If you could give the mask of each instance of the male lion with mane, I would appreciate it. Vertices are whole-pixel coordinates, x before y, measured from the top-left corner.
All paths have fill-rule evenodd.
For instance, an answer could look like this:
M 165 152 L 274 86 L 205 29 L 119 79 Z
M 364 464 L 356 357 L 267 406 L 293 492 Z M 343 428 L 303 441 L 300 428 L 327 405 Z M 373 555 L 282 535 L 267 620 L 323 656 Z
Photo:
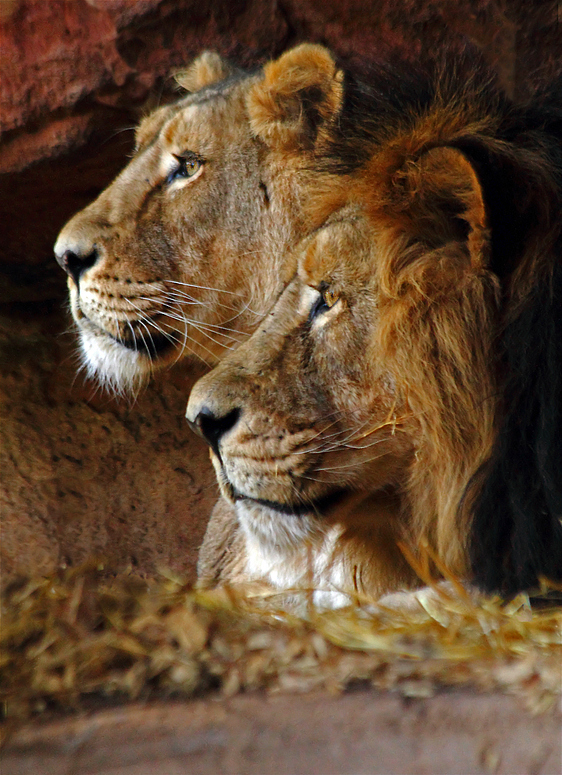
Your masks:
M 541 578 L 562 579 L 562 119 L 559 90 L 518 107 L 501 94 L 486 73 L 468 60 L 439 69 L 416 88 L 385 76 L 388 97 L 382 120 L 360 130 L 370 158 L 358 168 L 329 162 L 307 213 L 312 230 L 286 261 L 284 291 L 252 337 L 194 386 L 186 414 L 191 424 L 209 442 L 225 505 L 211 518 L 199 562 L 200 584 L 264 580 L 279 589 L 313 588 L 316 603 L 337 607 L 359 594 L 374 597 L 419 583 L 396 545 L 400 541 L 432 551 L 438 565 L 485 590 L 509 594 L 536 586 Z

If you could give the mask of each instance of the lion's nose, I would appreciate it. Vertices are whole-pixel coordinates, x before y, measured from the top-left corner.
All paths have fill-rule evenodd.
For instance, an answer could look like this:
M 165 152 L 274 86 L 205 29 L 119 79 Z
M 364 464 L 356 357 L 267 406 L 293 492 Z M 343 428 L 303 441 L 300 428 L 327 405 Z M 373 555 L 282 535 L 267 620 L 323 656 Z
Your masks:
M 82 274 L 85 270 L 93 266 L 97 261 L 99 256 L 98 251 L 94 248 L 88 252 L 75 249 L 71 249 L 57 250 L 57 246 L 55 246 L 55 256 L 57 261 L 67 274 L 71 276 L 77 286 L 79 285 L 79 281 Z
M 241 410 L 237 408 L 233 409 L 226 414 L 221 416 L 216 415 L 208 406 L 203 406 L 198 412 L 194 419 L 187 418 L 190 427 L 203 437 L 215 452 L 218 456 L 219 452 L 218 447 L 221 437 L 236 425 L 241 415 Z

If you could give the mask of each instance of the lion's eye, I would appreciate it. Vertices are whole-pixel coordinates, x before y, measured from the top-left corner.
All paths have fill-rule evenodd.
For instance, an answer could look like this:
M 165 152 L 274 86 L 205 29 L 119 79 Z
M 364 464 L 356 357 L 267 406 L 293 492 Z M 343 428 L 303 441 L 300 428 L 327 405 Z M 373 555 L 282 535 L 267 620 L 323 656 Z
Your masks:
M 315 318 L 331 309 L 336 304 L 339 299 L 339 295 L 337 292 L 322 284 L 319 290 L 320 295 L 313 306 L 310 312 L 310 321 L 314 320 Z
M 166 184 L 170 184 L 178 179 L 187 179 L 192 177 L 200 170 L 203 165 L 203 160 L 193 155 L 183 156 L 172 154 L 178 163 L 178 166 L 169 173 L 166 179 Z
M 339 294 L 336 292 L 328 288 L 324 289 L 326 290 L 321 291 L 322 298 L 328 308 L 330 308 L 335 305 L 339 298 Z

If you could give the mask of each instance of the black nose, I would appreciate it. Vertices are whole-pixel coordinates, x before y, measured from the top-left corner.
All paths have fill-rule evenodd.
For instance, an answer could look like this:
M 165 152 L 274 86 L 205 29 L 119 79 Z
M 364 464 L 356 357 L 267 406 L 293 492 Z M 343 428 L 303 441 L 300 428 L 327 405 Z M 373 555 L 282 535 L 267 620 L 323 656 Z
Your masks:
M 232 410 L 225 415 L 218 417 L 209 407 L 203 406 L 193 422 L 188 420 L 189 425 L 204 438 L 218 456 L 220 454 L 218 446 L 220 440 L 223 435 L 235 426 L 239 419 L 241 413 L 240 409 L 236 408 Z
M 68 249 L 64 253 L 56 256 L 56 260 L 68 275 L 72 277 L 78 287 L 80 277 L 85 270 L 93 266 L 96 262 L 98 258 L 98 252 L 94 248 L 89 254 L 80 254 Z

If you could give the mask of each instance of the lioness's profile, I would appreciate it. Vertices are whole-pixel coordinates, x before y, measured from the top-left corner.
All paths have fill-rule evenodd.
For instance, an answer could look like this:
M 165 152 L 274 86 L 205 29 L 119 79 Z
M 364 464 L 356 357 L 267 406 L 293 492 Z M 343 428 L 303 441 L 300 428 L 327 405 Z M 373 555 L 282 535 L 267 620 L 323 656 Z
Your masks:
M 204 53 L 177 80 L 188 93 L 175 103 L 156 110 L 141 123 L 136 132 L 136 150 L 130 163 L 97 200 L 65 225 L 55 245 L 56 258 L 67 273 L 72 312 L 79 331 L 83 363 L 89 375 L 117 390 L 134 389 L 156 368 L 189 353 L 211 363 L 253 328 L 280 288 L 280 267 L 287 249 L 307 232 L 300 205 L 302 186 L 332 132 L 342 121 L 344 78 L 329 52 L 320 46 L 305 44 L 288 52 L 255 73 L 240 72 L 215 54 Z
M 484 589 L 509 593 L 537 585 L 540 577 L 562 578 L 562 161 L 560 105 L 538 104 L 517 108 L 480 77 L 456 81 L 450 70 L 400 102 L 398 82 L 382 126 L 372 128 L 369 161 L 357 172 L 328 174 L 308 212 L 317 229 L 288 258 L 286 288 L 255 334 L 195 386 L 188 403 L 187 419 L 208 440 L 226 506 L 210 522 L 200 561 L 201 583 L 263 579 L 279 588 L 314 587 L 317 601 L 337 606 L 359 592 L 375 596 L 416 582 L 396 545 L 397 539 L 430 546 L 441 564 Z M 238 523 L 228 522 L 228 507 L 235 510 Z

